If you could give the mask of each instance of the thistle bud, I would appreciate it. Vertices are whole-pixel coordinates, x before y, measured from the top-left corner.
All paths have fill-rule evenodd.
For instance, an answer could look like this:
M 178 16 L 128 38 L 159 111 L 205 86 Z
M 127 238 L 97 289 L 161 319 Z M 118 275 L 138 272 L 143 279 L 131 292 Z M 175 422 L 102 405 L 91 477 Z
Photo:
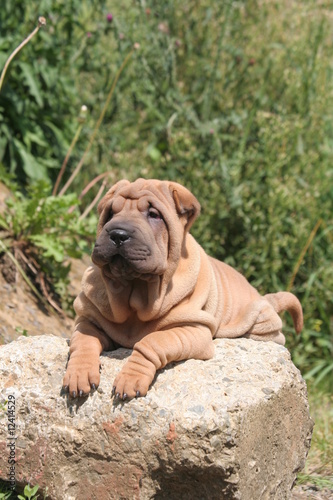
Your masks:
M 41 16 L 38 19 L 38 27 L 46 26 L 46 21 L 45 17 Z
M 79 122 L 81 123 L 85 121 L 87 116 L 88 110 L 88 109 L 86 105 L 82 105 L 80 110 L 79 117 Z

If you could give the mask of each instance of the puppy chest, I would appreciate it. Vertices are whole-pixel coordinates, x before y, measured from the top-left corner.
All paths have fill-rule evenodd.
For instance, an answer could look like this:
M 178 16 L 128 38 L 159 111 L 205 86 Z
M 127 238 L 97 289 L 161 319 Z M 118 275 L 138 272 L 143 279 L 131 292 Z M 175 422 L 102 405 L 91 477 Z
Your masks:
M 144 337 L 148 334 L 151 333 L 151 329 L 149 323 L 142 322 L 136 318 L 133 317 L 123 323 L 118 324 L 116 323 L 109 324 L 106 333 L 111 339 L 122 347 L 129 348 L 133 348 L 136 342 L 140 341 Z

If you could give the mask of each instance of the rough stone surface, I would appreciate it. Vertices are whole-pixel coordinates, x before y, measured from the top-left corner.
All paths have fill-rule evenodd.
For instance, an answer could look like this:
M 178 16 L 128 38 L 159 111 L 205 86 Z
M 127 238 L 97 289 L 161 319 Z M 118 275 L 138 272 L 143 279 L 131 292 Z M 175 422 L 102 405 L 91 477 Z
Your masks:
M 20 339 L 0 348 L 0 403 L 4 404 L 11 394 L 15 396 L 16 442 L 16 479 L 18 484 L 39 484 L 41 488 L 48 488 L 48 498 L 57 499 L 201 499 L 289 499 L 296 472 L 302 469 L 310 445 L 312 422 L 309 416 L 305 383 L 286 349 L 276 344 L 243 339 L 215 341 L 216 351 L 214 359 L 207 361 L 191 360 L 173 365 L 159 372 L 154 384 L 145 398 L 117 404 L 110 397 L 113 380 L 131 351 L 123 349 L 102 355 L 101 385 L 98 391 L 81 400 L 70 400 L 60 392 L 68 351 L 66 340 L 50 335 Z M 8 415 L 6 409 L 0 412 L 0 477 L 6 480 L 8 473 Z

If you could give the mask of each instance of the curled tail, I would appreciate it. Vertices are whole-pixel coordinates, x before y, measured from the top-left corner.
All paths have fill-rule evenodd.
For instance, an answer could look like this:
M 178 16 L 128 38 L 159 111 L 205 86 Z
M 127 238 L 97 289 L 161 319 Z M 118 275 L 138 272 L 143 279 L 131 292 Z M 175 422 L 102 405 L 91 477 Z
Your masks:
M 283 311 L 287 310 L 291 314 L 296 332 L 300 333 L 303 327 L 303 313 L 301 304 L 295 295 L 289 292 L 279 292 L 277 293 L 267 294 L 264 296 L 272 306 L 278 314 Z

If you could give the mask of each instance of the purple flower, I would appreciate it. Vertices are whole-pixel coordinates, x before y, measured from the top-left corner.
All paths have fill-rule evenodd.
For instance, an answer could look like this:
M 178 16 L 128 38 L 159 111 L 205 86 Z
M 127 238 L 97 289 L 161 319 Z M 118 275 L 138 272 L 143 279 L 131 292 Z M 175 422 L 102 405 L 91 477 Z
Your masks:
M 86 34 L 87 38 L 91 38 L 92 34 L 91 32 L 87 32 Z
M 109 12 L 106 16 L 106 18 L 107 22 L 111 23 L 113 20 L 113 15 L 110 13 Z

